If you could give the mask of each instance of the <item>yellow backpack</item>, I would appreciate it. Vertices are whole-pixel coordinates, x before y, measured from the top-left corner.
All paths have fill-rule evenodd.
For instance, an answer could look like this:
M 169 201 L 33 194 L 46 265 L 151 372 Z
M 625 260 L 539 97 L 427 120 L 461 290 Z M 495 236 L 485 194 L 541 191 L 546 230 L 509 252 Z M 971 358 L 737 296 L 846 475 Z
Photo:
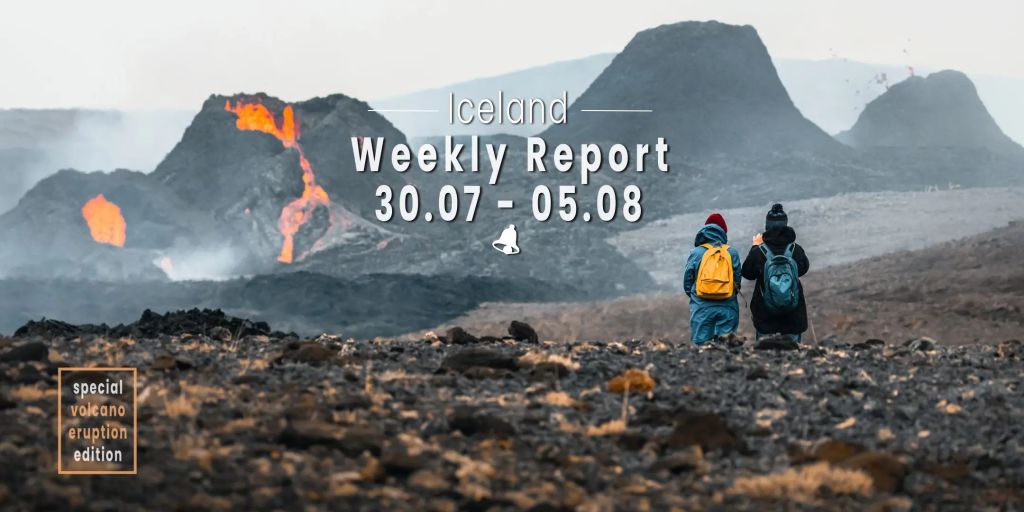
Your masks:
M 703 244 L 702 247 L 706 248 L 697 272 L 696 285 L 696 293 L 699 298 L 711 300 L 725 300 L 731 298 L 735 292 L 732 259 L 728 245 L 724 244 L 716 247 L 709 244 Z

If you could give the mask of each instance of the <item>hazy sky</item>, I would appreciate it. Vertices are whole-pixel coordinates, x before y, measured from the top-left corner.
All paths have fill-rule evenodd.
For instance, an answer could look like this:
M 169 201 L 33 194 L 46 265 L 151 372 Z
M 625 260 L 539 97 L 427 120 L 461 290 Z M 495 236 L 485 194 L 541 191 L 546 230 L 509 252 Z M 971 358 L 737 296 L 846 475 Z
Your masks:
M 171 2 L 82 0 L 63 2 L 6 2 L 0 10 L 0 107 L 38 107 L 197 108 L 208 94 L 264 91 L 291 101 L 336 92 L 373 99 L 601 52 L 619 51 L 638 30 L 676 21 L 714 19 L 756 27 L 773 57 L 825 59 L 835 55 L 861 61 L 933 68 L 957 68 L 968 72 L 1024 76 L 1024 3 L 1016 0 L 957 2 L 873 0 L 625 1 L 525 1 L 505 2 L 400 0 L 328 1 L 175 1 Z

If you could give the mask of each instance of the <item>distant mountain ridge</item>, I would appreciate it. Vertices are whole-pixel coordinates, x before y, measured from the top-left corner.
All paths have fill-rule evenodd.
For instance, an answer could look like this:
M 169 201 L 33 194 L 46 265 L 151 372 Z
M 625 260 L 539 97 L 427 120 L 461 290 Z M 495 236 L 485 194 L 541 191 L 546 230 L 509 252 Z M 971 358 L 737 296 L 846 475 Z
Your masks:
M 836 134 L 852 127 L 865 106 L 889 87 L 911 76 L 911 70 L 908 66 L 859 62 L 842 58 L 819 60 L 772 58 L 780 79 L 794 104 L 802 114 L 829 134 Z M 568 89 L 570 102 L 583 92 L 614 58 L 616 53 L 605 53 L 520 70 L 496 76 L 454 83 L 443 87 L 419 91 L 396 97 L 370 101 L 377 108 L 436 108 L 443 112 L 446 107 L 447 96 L 450 91 L 458 97 L 484 97 L 495 94 L 495 90 L 520 91 L 520 95 L 534 97 L 552 97 Z M 969 73 L 984 103 L 1003 131 L 1015 141 L 1024 142 L 1024 97 L 1017 92 L 1024 89 L 1024 77 L 1003 76 Z M 542 130 L 535 126 L 506 126 L 492 125 L 450 126 L 445 115 L 384 113 L 388 119 L 411 138 L 451 134 L 488 134 L 501 132 L 527 136 Z M 913 73 L 925 75 L 935 70 L 915 66 Z
M 674 23 L 639 32 L 571 107 L 576 120 L 548 128 L 543 134 L 552 141 L 576 143 L 593 142 L 651 143 L 659 136 L 674 142 L 673 153 L 702 157 L 720 154 L 745 155 L 792 151 L 835 151 L 839 145 L 797 110 L 780 80 L 766 48 L 754 28 L 711 21 Z M 585 109 L 651 109 L 649 113 L 633 114 L 576 112 Z
M 973 83 L 966 75 L 958 71 L 944 70 L 924 77 L 914 76 L 894 85 L 866 106 L 855 125 L 849 130 L 835 136 L 844 143 L 858 148 L 881 147 L 946 147 L 983 148 L 1002 154 L 1024 156 L 1024 149 L 1003 133 L 982 102 Z

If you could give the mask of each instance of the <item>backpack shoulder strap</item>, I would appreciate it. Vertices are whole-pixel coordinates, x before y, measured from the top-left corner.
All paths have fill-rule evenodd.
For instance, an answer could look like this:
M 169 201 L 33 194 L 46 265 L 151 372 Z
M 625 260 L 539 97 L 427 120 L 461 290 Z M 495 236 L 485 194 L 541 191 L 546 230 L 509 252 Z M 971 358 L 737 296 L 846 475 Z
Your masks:
M 763 255 L 765 256 L 766 260 L 769 260 L 774 256 L 772 252 L 767 246 L 764 242 L 758 246 Z
M 785 256 L 789 258 L 792 258 L 795 248 L 795 243 L 790 243 L 786 248 L 785 252 Z

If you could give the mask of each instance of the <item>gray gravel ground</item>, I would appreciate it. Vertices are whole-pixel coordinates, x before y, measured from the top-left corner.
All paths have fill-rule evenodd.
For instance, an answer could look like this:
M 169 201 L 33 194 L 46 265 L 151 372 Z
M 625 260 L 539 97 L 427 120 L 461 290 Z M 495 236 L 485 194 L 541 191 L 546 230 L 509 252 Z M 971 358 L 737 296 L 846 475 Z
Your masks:
M 797 242 L 803 246 L 815 269 L 847 263 L 898 251 L 919 249 L 981 233 L 1024 218 L 1024 189 L 1005 187 L 909 192 L 878 192 L 846 194 L 784 203 L 790 225 L 797 231 Z M 621 233 L 609 240 L 625 256 L 636 261 L 664 288 L 678 289 L 680 271 L 692 245 L 694 236 L 706 219 L 709 212 L 680 215 L 652 222 L 639 229 Z M 761 206 L 721 210 L 728 224 L 730 240 L 745 257 L 753 235 L 763 231 L 764 218 L 771 204 Z
M 461 332 L 458 339 L 472 345 L 450 345 L 444 339 L 356 341 L 327 336 L 305 341 L 249 335 L 234 341 L 225 329 L 191 335 L 112 339 L 95 337 L 0 339 L 0 508 L 14 510 L 71 509 L 544 510 L 763 510 L 767 509 L 882 510 L 1006 510 L 1024 507 L 1024 392 L 1024 349 L 1019 341 L 979 347 L 940 347 L 922 339 L 908 346 L 870 343 L 781 351 L 740 348 L 699 349 L 660 342 L 525 343 L 508 339 L 478 342 Z M 130 365 L 139 368 L 140 472 L 137 477 L 58 477 L 54 467 L 55 371 L 58 366 Z M 629 394 L 611 392 L 613 377 L 638 369 Z

